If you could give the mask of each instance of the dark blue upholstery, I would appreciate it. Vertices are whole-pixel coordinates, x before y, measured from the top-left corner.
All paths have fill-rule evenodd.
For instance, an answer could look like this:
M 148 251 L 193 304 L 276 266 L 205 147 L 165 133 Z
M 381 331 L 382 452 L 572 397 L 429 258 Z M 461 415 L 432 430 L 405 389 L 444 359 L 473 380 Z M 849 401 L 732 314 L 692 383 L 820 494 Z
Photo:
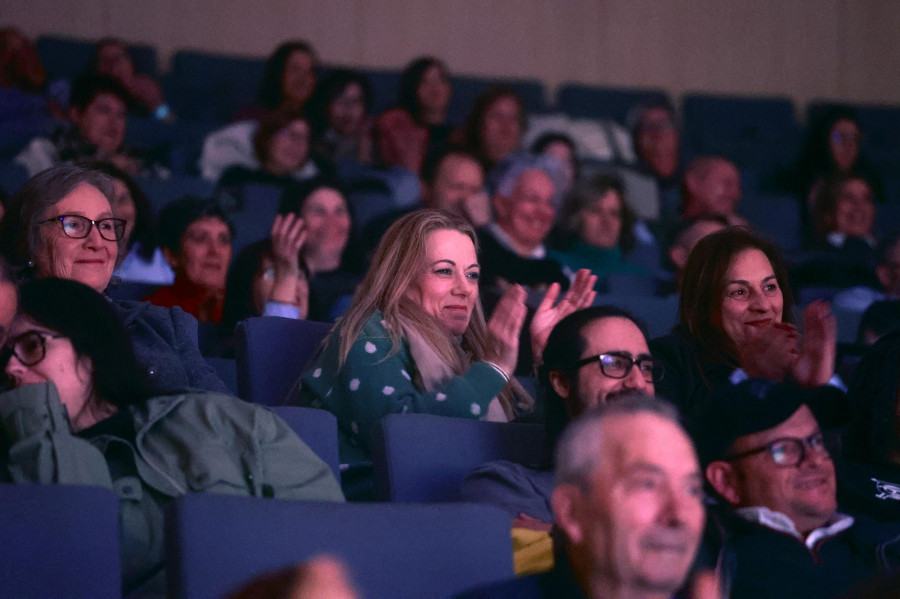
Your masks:
M 235 235 L 232 240 L 233 252 L 235 256 L 245 247 L 254 243 L 270 237 L 271 228 L 275 217 L 278 213 L 282 190 L 275 186 L 260 184 L 248 184 L 243 187 L 240 196 L 234 205 L 226 208 L 235 226 Z
M 494 507 L 468 504 L 415 506 L 382 504 L 351 504 L 283 501 L 207 494 L 192 494 L 178 499 L 168 517 L 167 541 L 169 596 L 187 599 L 217 599 L 263 573 L 293 565 L 324 553 L 338 557 L 347 565 L 362 596 L 419 599 L 450 597 L 469 587 L 513 576 L 509 516 Z
M 595 86 L 574 83 L 561 85 L 557 93 L 557 108 L 568 115 L 575 118 L 588 118 L 611 119 L 625 125 L 629 111 L 638 105 L 647 103 L 664 104 L 671 104 L 667 93 L 661 89 L 653 89 L 610 87 Z
M 5 597 L 26 597 L 30 599 L 71 598 L 110 599 L 121 597 L 119 537 L 119 499 L 110 489 L 60 485 L 0 485 L 0 593 Z
M 96 45 L 94 41 L 52 36 L 42 36 L 37 39 L 36 48 L 41 61 L 47 72 L 48 81 L 59 78 L 71 79 L 87 69 Z M 147 45 L 128 45 L 128 51 L 134 64 L 136 72 L 157 77 L 157 53 L 154 47 Z
M 14 194 L 24 185 L 27 180 L 27 170 L 22 166 L 12 162 L 2 162 L 0 165 L 0 187 L 10 197 Z
M 801 228 L 801 202 L 796 198 L 789 195 L 767 194 L 760 194 L 755 196 L 745 196 L 739 206 L 738 211 L 749 220 L 751 224 L 773 242 L 777 244 L 783 252 L 795 252 L 800 250 L 802 241 Z
M 187 175 L 180 175 L 173 173 L 169 178 L 152 177 L 137 177 L 137 183 L 146 196 L 156 214 L 167 204 L 186 195 L 190 195 L 202 197 L 210 197 L 213 192 L 213 184 L 200 178 Z
M 293 406 L 276 406 L 271 409 L 286 422 L 294 431 L 332 470 L 337 480 L 341 480 L 340 475 L 337 424 L 336 418 L 332 413 L 325 410 Z
M 468 76 L 452 76 L 451 81 L 453 88 L 447 116 L 448 122 L 454 124 L 462 124 L 472 108 L 475 100 L 481 93 L 494 86 L 502 86 L 511 88 L 521 99 L 528 113 L 539 113 L 547 111 L 544 85 L 539 79 L 502 79 Z
M 539 424 L 513 424 L 477 421 L 422 414 L 390 414 L 375 425 L 372 435 L 372 449 L 377 492 L 379 500 L 399 502 L 434 502 L 459 501 L 461 481 L 471 470 L 487 461 L 502 459 L 528 465 L 540 466 L 546 459 L 544 426 Z
M 230 393 L 235 396 L 238 396 L 237 385 L 237 370 L 236 361 L 230 358 L 212 357 L 204 357 L 205 361 L 212 367 L 219 379 L 223 382 Z
M 303 369 L 316 352 L 321 341 L 332 327 L 330 323 L 325 323 L 276 317 L 256 317 L 239 322 L 235 330 L 236 354 L 239 398 L 265 405 L 281 405 Z
M 224 123 L 230 121 L 240 109 L 254 102 L 263 73 L 265 59 L 216 54 L 193 51 L 180 51 L 174 55 L 170 74 L 165 80 L 166 93 L 175 113 L 183 118 Z
M 628 311 L 644 323 L 647 327 L 651 338 L 657 337 L 669 333 L 678 320 L 678 296 L 657 297 L 640 294 L 610 293 L 608 294 L 598 294 L 593 305 L 603 305 L 610 304 Z

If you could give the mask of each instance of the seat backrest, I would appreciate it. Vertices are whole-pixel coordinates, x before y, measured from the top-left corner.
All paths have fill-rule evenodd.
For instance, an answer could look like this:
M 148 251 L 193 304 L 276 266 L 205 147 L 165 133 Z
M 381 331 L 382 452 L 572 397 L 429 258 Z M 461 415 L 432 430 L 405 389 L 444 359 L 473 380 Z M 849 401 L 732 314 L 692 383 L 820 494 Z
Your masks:
M 380 500 L 399 502 L 442 502 L 459 500 L 462 480 L 475 467 L 492 460 L 508 460 L 526 465 L 539 466 L 545 461 L 546 453 L 544 426 L 539 424 L 511 424 L 470 420 L 423 414 L 389 414 L 375 425 L 372 436 L 372 449 L 377 495 Z
M 168 514 L 167 541 L 169 596 L 187 599 L 217 599 L 265 572 L 287 567 L 324 553 L 337 557 L 347 565 L 361 596 L 424 599 L 449 597 L 471 587 L 513 576 L 509 517 L 497 508 L 475 504 L 409 505 L 283 501 L 209 494 L 191 494 L 178 499 Z
M 118 497 L 110 489 L 64 485 L 0 485 L 0 593 L 6 597 L 25 597 L 36 599 L 61 597 L 103 599 L 121 597 L 121 577 Z
M 254 317 L 238 323 L 235 330 L 238 396 L 245 400 L 266 405 L 281 405 L 308 362 L 313 356 L 332 325 L 328 323 L 273 317 Z
M 294 431 L 313 451 L 317 456 L 329 465 L 338 481 L 341 480 L 339 464 L 339 457 L 337 423 L 336 417 L 330 412 L 322 409 L 318 409 L 294 406 L 275 406 L 270 408 L 289 425 Z
M 642 104 L 672 105 L 665 90 L 650 88 L 630 88 L 599 86 L 571 83 L 561 85 L 557 92 L 557 105 L 559 110 L 575 118 L 611 119 L 624 125 L 631 110 Z

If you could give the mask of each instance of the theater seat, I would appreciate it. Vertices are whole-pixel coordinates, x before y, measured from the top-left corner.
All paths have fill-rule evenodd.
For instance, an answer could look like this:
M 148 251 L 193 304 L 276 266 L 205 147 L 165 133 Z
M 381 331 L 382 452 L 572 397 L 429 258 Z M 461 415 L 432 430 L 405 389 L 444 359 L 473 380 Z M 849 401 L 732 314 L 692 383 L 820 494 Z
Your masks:
M 238 396 L 245 400 L 265 405 L 281 405 L 307 363 L 313 356 L 332 325 L 325 323 L 276 317 L 256 317 L 239 322 L 235 330 Z
M 399 502 L 443 502 L 460 500 L 460 485 L 466 474 L 479 465 L 492 460 L 510 460 L 521 464 L 537 466 L 543 463 L 546 457 L 544 428 L 542 424 L 514 424 L 478 421 L 423 414 L 392 414 L 385 417 L 374 426 L 372 436 L 372 450 L 378 500 Z
M 167 543 L 169 596 L 187 599 L 218 599 L 263 573 L 287 567 L 325 553 L 337 557 L 346 564 L 362 597 L 404 599 L 444 599 L 467 588 L 513 576 L 509 517 L 497 508 L 471 504 L 432 505 L 352 504 L 276 500 L 193 493 L 177 500 L 167 518 Z
M 270 408 L 289 425 L 293 430 L 313 451 L 320 458 L 331 468 L 337 480 L 341 481 L 339 462 L 337 423 L 336 417 L 332 413 L 325 410 L 293 406 L 277 406 Z
M 0 594 L 5 597 L 44 599 L 64 597 L 72 599 L 113 599 L 121 596 L 119 536 L 119 500 L 113 491 L 104 488 L 63 485 L 0 485 Z

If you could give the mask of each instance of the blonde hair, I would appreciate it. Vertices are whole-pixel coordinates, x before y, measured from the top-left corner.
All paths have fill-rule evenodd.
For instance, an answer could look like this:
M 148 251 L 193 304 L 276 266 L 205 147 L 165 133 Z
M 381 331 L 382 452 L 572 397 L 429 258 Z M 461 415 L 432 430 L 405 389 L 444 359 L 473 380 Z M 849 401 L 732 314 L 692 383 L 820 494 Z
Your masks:
M 441 322 L 404 295 L 424 266 L 427 238 L 431 233 L 442 230 L 454 230 L 466 235 L 477 249 L 477 240 L 473 226 L 462 218 L 440 210 L 422 209 L 403 216 L 390 226 L 382 237 L 365 278 L 357 287 L 350 306 L 344 316 L 339 319 L 324 343 L 329 344 L 335 334 L 340 339 L 338 368 L 342 368 L 351 348 L 374 311 L 382 311 L 385 327 L 392 342 L 391 355 L 400 349 L 403 329 L 410 327 L 416 330 L 425 341 L 456 375 L 462 375 L 470 366 L 472 362 L 485 359 L 491 342 L 480 300 L 476 299 L 470 322 L 459 343 L 447 331 Z M 513 417 L 516 395 L 526 407 L 532 407 L 533 401 L 514 378 L 498 396 L 508 417 Z

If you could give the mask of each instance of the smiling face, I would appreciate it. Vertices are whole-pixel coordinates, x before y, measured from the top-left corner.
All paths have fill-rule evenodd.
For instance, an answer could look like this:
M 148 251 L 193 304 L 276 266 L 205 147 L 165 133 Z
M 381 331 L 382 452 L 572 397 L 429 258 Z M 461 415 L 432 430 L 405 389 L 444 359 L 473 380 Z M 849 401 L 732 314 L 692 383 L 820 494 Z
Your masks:
M 305 120 L 296 120 L 291 122 L 273 136 L 269 142 L 268 157 L 266 167 L 271 173 L 282 176 L 297 170 L 306 163 L 309 154 L 310 136 L 309 126 Z
M 166 250 L 170 262 L 178 277 L 182 277 L 192 284 L 213 289 L 224 289 L 228 267 L 232 253 L 232 245 L 231 234 L 227 224 L 217 217 L 202 217 L 189 225 L 182 236 L 180 250 L 176 257 Z
M 527 252 L 532 250 L 543 242 L 552 228 L 556 212 L 554 200 L 554 185 L 550 178 L 542 171 L 535 169 L 526 170 L 519 178 L 510 196 L 495 195 L 494 204 L 497 224 L 509 235 L 522 252 Z
M 836 476 L 833 462 L 827 453 L 807 449 L 805 459 L 796 466 L 780 466 L 774 463 L 768 451 L 761 452 L 729 462 L 714 462 L 711 466 L 726 468 L 726 474 L 716 489 L 732 506 L 739 507 L 762 506 L 789 516 L 801 533 L 806 533 L 825 524 L 837 509 L 836 492 Z M 777 439 L 788 438 L 805 439 L 819 431 L 819 426 L 809 408 L 803 405 L 786 421 L 772 428 L 738 438 L 729 450 L 730 456 L 765 446 Z
M 593 200 L 581 213 L 581 217 L 579 221 L 579 238 L 588 245 L 603 248 L 611 248 L 618 245 L 622 227 L 622 199 L 617 192 L 612 190 Z
M 834 223 L 833 230 L 851 237 L 865 237 L 872 234 L 876 211 L 872 196 L 872 191 L 868 184 L 863 179 L 851 179 L 843 184 L 838 195 L 833 218 Z
M 26 385 L 52 381 L 58 390 L 60 398 L 74 424 L 77 416 L 81 413 L 92 394 L 92 379 L 93 367 L 89 359 L 79 357 L 68 339 L 60 337 L 50 337 L 57 334 L 27 316 L 21 315 L 15 319 L 9 332 L 8 343 L 12 344 L 19 338 L 26 342 L 22 336 L 33 331 L 43 338 L 45 356 L 41 361 L 30 366 L 23 365 L 15 355 L 11 356 L 5 367 L 5 371 L 16 388 Z M 32 338 L 27 343 L 41 342 Z
M 720 313 L 716 315 L 720 328 L 736 346 L 741 345 L 751 327 L 768 326 L 773 323 L 782 321 L 783 311 L 783 295 L 772 266 L 765 254 L 759 249 L 752 248 L 741 251 L 733 260 L 726 273 L 725 290 L 721 302 Z
M 66 236 L 59 220 L 40 224 L 41 241 L 35 251 L 34 259 L 37 275 L 42 278 L 53 277 L 76 280 L 87 285 L 100 292 L 105 290 L 112 275 L 118 251 L 117 242 L 103 239 L 96 226 L 92 226 L 88 236 L 82 239 L 74 239 Z M 107 198 L 96 187 L 82 182 L 71 192 L 45 212 L 38 221 L 45 221 L 63 215 L 79 215 L 94 220 L 113 217 L 113 211 Z
M 302 106 L 312 94 L 315 87 L 316 81 L 314 66 L 314 59 L 312 55 L 303 51 L 293 51 L 286 62 L 282 75 L 283 104 L 291 106 Z
M 564 398 L 570 418 L 575 418 L 583 411 L 615 399 L 617 395 L 629 392 L 642 392 L 651 396 L 655 394 L 654 382 L 646 380 L 637 367 L 632 367 L 630 372 L 623 378 L 619 379 L 605 375 L 599 362 L 592 362 L 582 366 L 577 371 L 573 382 L 569 382 L 562 373 L 551 372 L 550 381 L 558 395 Z M 621 317 L 607 317 L 591 321 L 579 332 L 585 346 L 578 359 L 583 359 L 603 354 L 614 354 L 634 359 L 641 357 L 650 358 L 650 351 L 643 333 L 631 320 Z
M 72 114 L 80 133 L 84 139 L 104 153 L 111 154 L 118 150 L 124 139 L 126 128 L 127 108 L 124 102 L 114 94 L 100 92 L 82 111 L 72 108 Z
M 426 312 L 442 322 L 450 334 L 459 336 L 465 333 L 478 298 L 478 282 L 480 271 L 473 241 L 467 236 L 457 230 L 435 230 L 426 237 L 426 252 L 419 272 L 404 294 L 421 306 Z
M 347 245 L 351 227 L 351 220 L 346 201 L 340 193 L 330 188 L 320 188 L 311 194 L 304 203 L 300 215 L 304 221 L 307 232 L 306 250 L 319 255 L 341 255 Z
M 558 516 L 558 523 L 568 538 L 573 562 L 590 572 L 593 579 L 602 581 L 606 589 L 629 590 L 628 596 L 670 595 L 681 586 L 693 561 L 700 539 L 705 520 L 700 472 L 696 455 L 690 441 L 677 425 L 653 413 L 613 415 L 602 423 L 599 455 L 585 489 L 563 484 L 554 491 L 553 504 Z M 568 495 L 568 501 L 560 502 L 561 495 Z

